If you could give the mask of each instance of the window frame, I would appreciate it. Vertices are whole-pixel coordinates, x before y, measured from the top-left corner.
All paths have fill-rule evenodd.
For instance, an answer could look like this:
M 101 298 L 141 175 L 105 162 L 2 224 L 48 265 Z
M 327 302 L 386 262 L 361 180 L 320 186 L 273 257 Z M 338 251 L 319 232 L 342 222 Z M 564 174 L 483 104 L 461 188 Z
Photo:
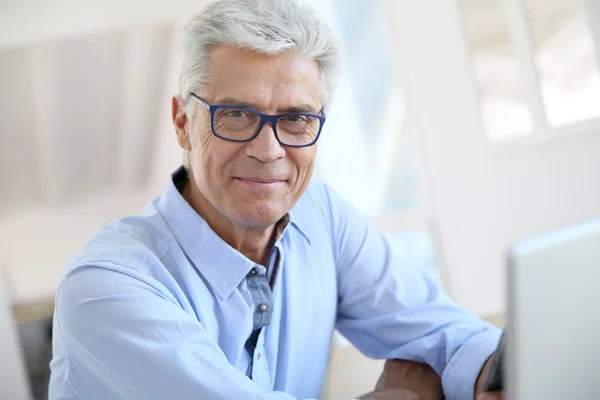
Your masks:
M 525 134 L 513 136 L 498 140 L 491 140 L 486 131 L 479 107 L 478 109 L 478 122 L 485 138 L 487 145 L 500 152 L 511 151 L 518 149 L 528 149 L 558 140 L 563 140 L 570 137 L 591 135 L 600 132 L 600 117 L 583 120 L 560 126 L 552 126 L 546 116 L 546 112 L 541 90 L 541 78 L 535 62 L 536 51 L 529 19 L 524 0 L 502 0 L 510 36 L 521 74 L 523 87 L 523 99 L 529 108 L 533 124 L 533 130 Z M 463 40 L 468 58 L 467 62 L 471 66 L 470 70 L 472 89 L 475 93 L 478 105 L 479 106 L 483 103 L 471 50 L 468 45 L 468 39 L 463 10 L 460 0 L 455 0 L 460 16 Z M 588 0 L 583 0 L 588 26 L 596 51 L 596 58 L 600 74 L 600 28 L 595 29 L 589 18 L 594 18 L 590 14 Z

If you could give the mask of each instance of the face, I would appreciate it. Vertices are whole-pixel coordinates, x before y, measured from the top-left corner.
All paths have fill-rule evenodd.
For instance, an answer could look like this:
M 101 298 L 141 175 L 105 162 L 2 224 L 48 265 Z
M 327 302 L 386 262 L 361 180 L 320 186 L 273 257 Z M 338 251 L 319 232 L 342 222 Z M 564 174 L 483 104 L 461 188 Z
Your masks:
M 216 212 L 237 226 L 258 228 L 272 226 L 291 209 L 305 190 L 312 176 L 317 148 L 316 144 L 306 148 L 293 148 L 280 145 L 270 124 L 266 124 L 254 139 L 245 143 L 230 142 L 217 137 L 211 132 L 210 112 L 197 102 L 193 120 L 188 120 L 174 98 L 173 105 L 173 116 L 181 147 L 190 152 L 190 166 L 196 191 L 205 213 Z M 309 105 L 315 115 L 322 108 L 320 92 L 320 75 L 316 61 L 291 53 L 275 57 L 226 46 L 216 48 L 211 52 L 210 65 L 210 82 L 194 92 L 209 104 L 249 104 L 253 110 L 267 114 L 278 114 Z

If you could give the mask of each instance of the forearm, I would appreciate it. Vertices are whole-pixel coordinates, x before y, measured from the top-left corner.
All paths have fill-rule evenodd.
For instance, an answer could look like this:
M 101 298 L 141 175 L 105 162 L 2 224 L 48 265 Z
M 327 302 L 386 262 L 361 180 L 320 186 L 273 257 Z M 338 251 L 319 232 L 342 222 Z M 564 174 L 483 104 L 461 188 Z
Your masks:
M 402 393 L 407 400 L 409 400 L 414 397 L 420 400 L 441 400 L 445 399 L 441 379 L 439 375 L 427 364 L 404 360 L 387 360 L 384 366 L 384 369 L 377 383 L 374 391 L 362 396 L 361 400 L 395 399 L 399 397 L 400 392 L 392 391 L 395 389 L 405 389 L 406 392 Z M 481 392 L 482 386 L 490 364 L 491 356 L 485 364 L 480 373 L 476 382 L 475 393 L 476 395 Z
M 389 390 L 377 390 L 373 392 L 366 394 L 359 398 L 359 400 L 422 400 L 416 393 L 405 389 L 391 389 Z
M 439 400 L 444 399 L 441 377 L 429 365 L 412 361 L 402 360 L 389 360 L 385 363 L 383 371 L 376 386 L 376 391 L 381 391 L 400 388 L 406 389 L 418 395 L 420 400 Z

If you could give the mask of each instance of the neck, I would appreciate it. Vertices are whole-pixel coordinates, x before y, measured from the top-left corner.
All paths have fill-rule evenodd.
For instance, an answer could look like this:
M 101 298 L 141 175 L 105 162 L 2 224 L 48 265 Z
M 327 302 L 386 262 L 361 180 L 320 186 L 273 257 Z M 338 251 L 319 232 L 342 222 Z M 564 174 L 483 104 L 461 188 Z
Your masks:
M 182 195 L 200 216 L 204 218 L 213 231 L 222 239 L 232 247 L 251 260 L 266 267 L 270 256 L 270 252 L 273 242 L 275 226 L 273 225 L 264 228 L 242 227 L 235 224 L 218 211 L 198 190 L 196 186 L 189 180 L 183 189 Z

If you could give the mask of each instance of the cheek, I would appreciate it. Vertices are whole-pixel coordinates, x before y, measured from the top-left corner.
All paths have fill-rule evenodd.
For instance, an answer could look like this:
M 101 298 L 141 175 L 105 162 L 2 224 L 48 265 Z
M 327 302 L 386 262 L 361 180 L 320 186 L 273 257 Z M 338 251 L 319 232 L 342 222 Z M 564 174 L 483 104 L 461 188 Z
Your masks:
M 313 172 L 316 153 L 316 147 L 309 147 L 311 148 L 298 149 L 294 149 L 291 155 L 292 160 L 297 169 L 298 174 L 297 179 L 296 186 L 300 188 L 305 188 L 308 184 L 312 176 L 312 172 Z
M 197 150 L 201 151 L 209 147 L 214 141 L 214 139 L 218 139 L 211 133 L 210 127 L 206 128 L 203 123 L 202 127 L 197 127 L 193 133 L 194 139 L 193 143 Z
M 191 161 L 195 176 L 203 181 L 207 181 L 212 180 L 214 158 L 211 149 L 214 145 L 214 135 L 203 127 L 201 128 L 197 127 L 191 136 L 192 150 L 192 159 Z
M 210 181 L 217 181 L 223 179 L 226 174 L 226 167 L 237 153 L 237 147 L 234 143 L 230 143 L 216 137 L 210 131 L 200 133 L 197 137 L 197 142 L 193 149 L 198 166 L 201 170 L 205 180 Z

